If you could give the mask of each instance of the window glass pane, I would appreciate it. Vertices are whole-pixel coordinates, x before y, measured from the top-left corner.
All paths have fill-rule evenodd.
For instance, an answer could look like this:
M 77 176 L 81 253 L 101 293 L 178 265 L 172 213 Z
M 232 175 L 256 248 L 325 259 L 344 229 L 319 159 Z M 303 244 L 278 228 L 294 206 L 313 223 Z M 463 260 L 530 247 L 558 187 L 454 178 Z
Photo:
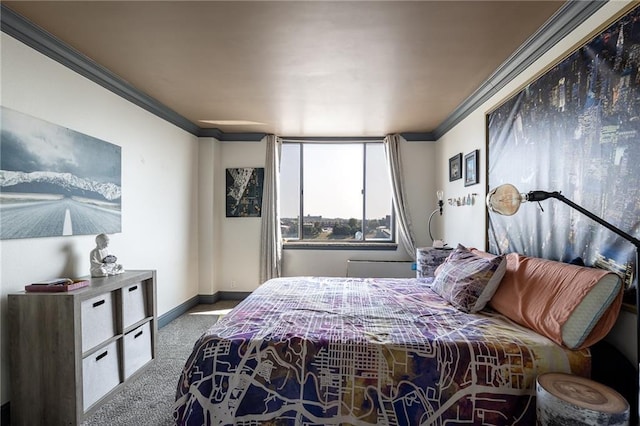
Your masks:
M 393 235 L 391 226 L 392 206 L 391 187 L 386 165 L 384 145 L 380 143 L 368 143 L 366 146 L 366 165 L 365 186 L 366 190 L 365 205 L 365 239 L 370 240 L 392 240 Z
M 287 239 L 299 239 L 299 234 L 300 194 L 300 152 L 301 148 L 300 144 L 291 144 L 287 143 L 282 145 L 280 171 L 280 209 L 282 238 Z
M 280 208 L 282 237 L 287 240 L 304 240 L 320 242 L 393 241 L 393 213 L 389 178 L 386 171 L 386 163 L 383 143 L 284 143 L 282 150 L 280 176 Z
M 361 232 L 363 213 L 363 144 L 304 144 L 303 149 L 303 184 L 304 188 L 303 201 L 303 239 L 336 241 L 351 240 L 362 237 Z

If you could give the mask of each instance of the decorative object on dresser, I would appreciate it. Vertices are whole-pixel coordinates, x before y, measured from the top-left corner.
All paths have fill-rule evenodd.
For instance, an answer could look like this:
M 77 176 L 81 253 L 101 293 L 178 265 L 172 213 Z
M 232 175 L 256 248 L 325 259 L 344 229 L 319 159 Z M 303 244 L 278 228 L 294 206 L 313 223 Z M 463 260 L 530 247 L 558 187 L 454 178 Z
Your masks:
M 519 209 L 521 203 L 526 202 L 539 202 L 550 198 L 554 198 L 566 204 L 601 225 L 608 229 L 635 246 L 635 272 L 633 276 L 635 283 L 635 288 L 628 289 L 627 295 L 635 289 L 636 325 L 636 356 L 639 357 L 637 366 L 640 373 L 640 338 L 637 337 L 640 330 L 640 276 L 640 266 L 638 262 L 638 254 L 640 251 L 640 240 L 625 232 L 580 206 L 569 200 L 559 192 L 531 191 L 526 194 L 519 192 L 512 184 L 503 184 L 488 192 L 486 202 L 490 211 L 501 215 L 510 216 L 516 213 Z M 635 406 L 633 415 L 637 423 L 640 421 L 640 375 L 636 374 L 636 399 L 634 402 Z
M 90 273 L 92 277 L 102 277 L 119 274 L 124 272 L 124 267 L 117 263 L 117 257 L 109 253 L 108 249 L 109 241 L 108 235 L 101 233 L 95 237 L 96 246 L 90 253 Z
M 155 360 L 157 324 L 156 303 L 156 274 L 154 270 L 138 270 L 107 277 L 91 278 L 87 287 L 68 292 L 17 293 L 8 295 L 11 399 L 11 425 L 61 424 L 78 425 L 112 395 L 117 392 Z
M 85 287 L 89 285 L 89 281 L 85 279 L 74 280 L 69 278 L 58 278 L 34 283 L 25 286 L 25 292 L 65 292 L 74 290 Z

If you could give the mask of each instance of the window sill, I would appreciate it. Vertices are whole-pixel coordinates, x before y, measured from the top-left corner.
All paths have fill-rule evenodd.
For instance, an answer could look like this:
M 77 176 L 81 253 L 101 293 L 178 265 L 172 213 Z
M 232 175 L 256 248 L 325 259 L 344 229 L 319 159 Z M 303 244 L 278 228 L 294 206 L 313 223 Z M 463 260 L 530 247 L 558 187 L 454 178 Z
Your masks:
M 338 242 L 335 243 L 331 242 L 288 241 L 289 242 L 283 242 L 283 249 L 287 250 L 291 249 L 312 250 L 377 250 L 394 251 L 398 249 L 398 244 L 394 242 L 354 242 L 350 243 Z

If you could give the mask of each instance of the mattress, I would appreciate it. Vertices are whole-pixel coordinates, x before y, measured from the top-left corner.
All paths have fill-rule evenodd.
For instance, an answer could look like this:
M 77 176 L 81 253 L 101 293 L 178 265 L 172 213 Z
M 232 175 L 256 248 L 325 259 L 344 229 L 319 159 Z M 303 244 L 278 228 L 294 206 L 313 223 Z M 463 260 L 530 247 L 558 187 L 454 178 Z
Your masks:
M 440 425 L 456 423 L 491 424 L 535 424 L 535 382 L 537 375 L 547 372 L 565 372 L 589 377 L 590 355 L 588 350 L 570 351 L 488 309 L 476 314 L 460 313 L 430 289 L 430 283 L 418 279 L 303 277 L 269 279 L 197 340 L 180 376 L 177 387 L 173 418 L 178 425 L 269 424 L 321 425 L 338 424 L 371 425 Z

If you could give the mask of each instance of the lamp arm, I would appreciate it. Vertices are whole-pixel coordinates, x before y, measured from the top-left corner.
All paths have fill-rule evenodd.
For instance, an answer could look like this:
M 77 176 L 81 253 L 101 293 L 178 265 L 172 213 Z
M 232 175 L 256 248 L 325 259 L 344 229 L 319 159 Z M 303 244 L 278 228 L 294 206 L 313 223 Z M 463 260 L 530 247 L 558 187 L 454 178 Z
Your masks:
M 436 209 L 430 214 L 428 222 L 428 228 L 429 236 L 432 242 L 435 241 L 432 235 L 431 228 L 431 224 L 433 216 L 440 211 L 441 211 L 439 207 L 438 209 Z
M 596 222 L 610 230 L 631 243 L 640 251 L 640 240 L 623 231 L 615 226 L 578 205 L 565 197 L 560 192 L 530 191 L 526 196 L 527 201 L 542 201 L 550 198 L 554 198 L 559 200 L 585 215 Z

